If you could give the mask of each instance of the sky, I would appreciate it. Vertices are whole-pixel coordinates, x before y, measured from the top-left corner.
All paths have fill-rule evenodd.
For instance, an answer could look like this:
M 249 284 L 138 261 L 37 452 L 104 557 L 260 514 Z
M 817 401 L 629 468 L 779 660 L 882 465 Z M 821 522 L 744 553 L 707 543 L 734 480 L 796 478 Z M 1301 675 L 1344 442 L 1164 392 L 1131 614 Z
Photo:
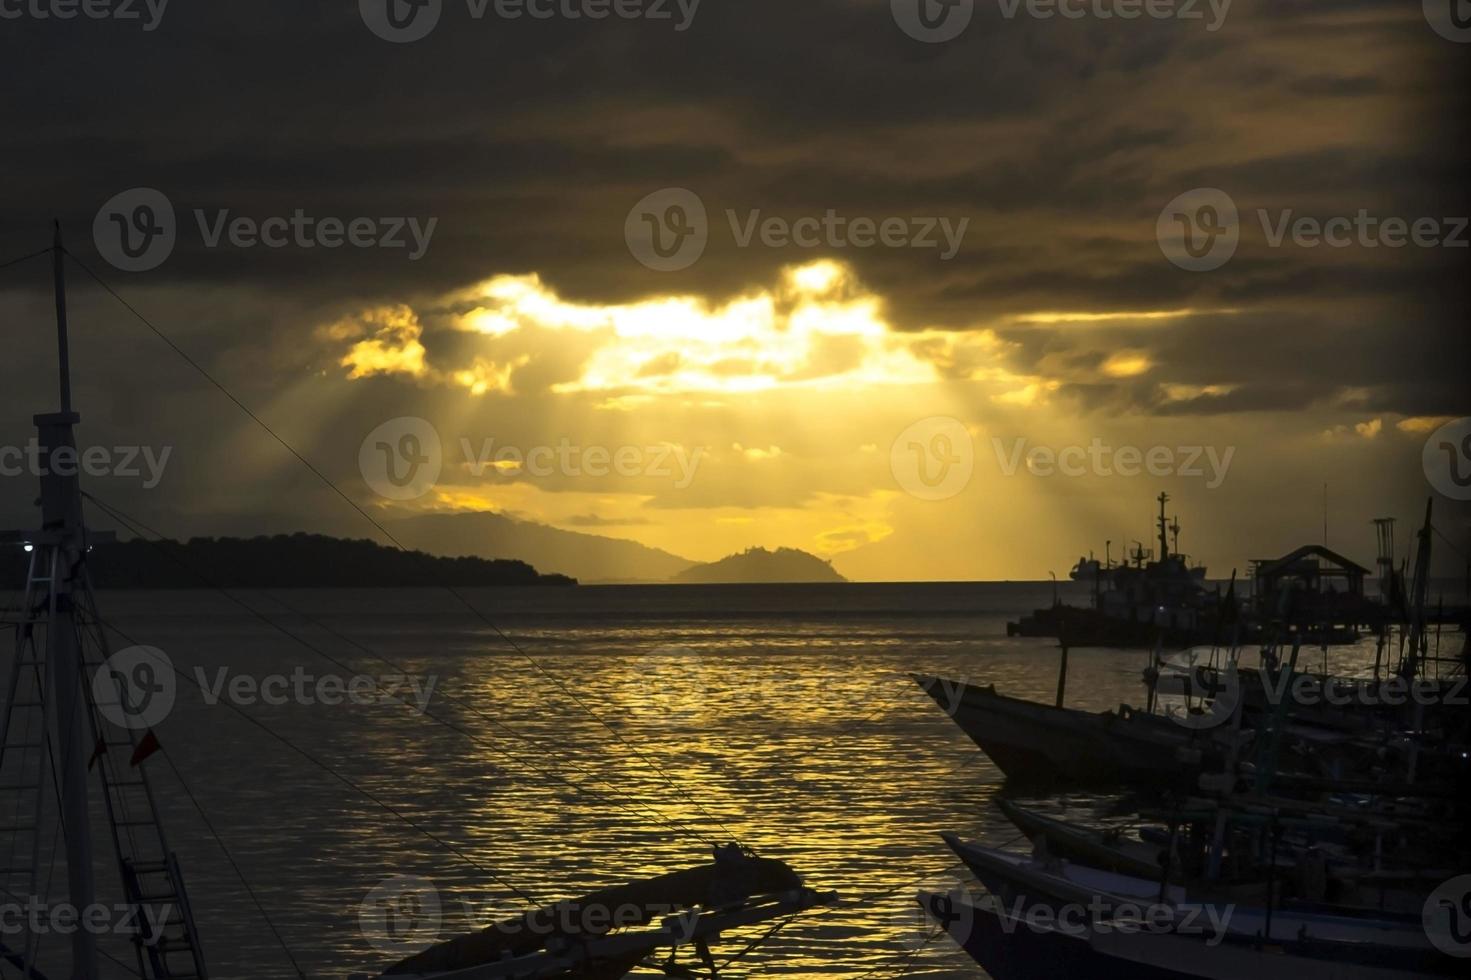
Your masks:
M 1401 558 L 1433 499 L 1442 573 L 1459 575 L 1471 530 L 1460 473 L 1471 473 L 1465 164 L 1467 39 L 1446 1 L 1177 3 L 888 0 L 563 0 L 110 5 L 67 19 L 50 0 L 0 0 L 6 179 L 0 192 L 0 262 L 48 246 L 53 217 L 65 233 L 81 443 L 100 450 L 92 491 L 170 537 L 304 530 L 372 537 L 368 523 L 83 271 L 89 268 L 375 520 L 482 509 L 712 560 L 752 546 L 803 548 L 855 580 L 1043 579 L 1086 554 L 1150 543 L 1159 492 L 1182 524 L 1180 548 L 1219 574 L 1321 540 L 1371 565 L 1374 517 L 1397 517 Z M 24 448 L 31 414 L 56 404 L 49 266 L 44 258 L 0 270 L 0 314 L 7 326 L 0 447 Z M 27 525 L 35 478 L 0 459 L 0 512 L 9 526 Z

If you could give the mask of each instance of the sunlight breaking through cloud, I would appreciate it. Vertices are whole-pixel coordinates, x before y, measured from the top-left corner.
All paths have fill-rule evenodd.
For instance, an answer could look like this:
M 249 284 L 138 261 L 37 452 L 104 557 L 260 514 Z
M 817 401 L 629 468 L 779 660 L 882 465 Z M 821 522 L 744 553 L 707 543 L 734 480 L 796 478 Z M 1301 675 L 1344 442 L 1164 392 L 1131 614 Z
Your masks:
M 352 378 L 398 374 L 426 383 L 461 387 L 476 395 L 513 392 L 515 373 L 533 360 L 548 342 L 578 353 L 577 375 L 550 385 L 555 393 L 608 392 L 610 408 L 620 408 L 643 396 L 700 393 L 727 395 L 794 387 L 812 388 L 931 384 L 956 373 L 947 369 L 963 363 L 962 377 L 999 379 L 1021 390 L 1036 380 L 1011 376 L 998 365 L 999 342 L 991 330 L 898 332 L 887 319 L 884 300 L 861 286 L 850 266 L 829 259 L 783 269 L 776 284 L 719 302 L 693 295 L 663 295 L 621 305 L 566 301 L 536 274 L 497 276 L 450 295 L 421 312 L 402 305 L 371 310 L 326 329 L 332 342 L 351 342 L 340 362 Z M 426 352 L 425 331 L 436 328 L 485 338 L 485 350 L 470 363 L 440 369 Z

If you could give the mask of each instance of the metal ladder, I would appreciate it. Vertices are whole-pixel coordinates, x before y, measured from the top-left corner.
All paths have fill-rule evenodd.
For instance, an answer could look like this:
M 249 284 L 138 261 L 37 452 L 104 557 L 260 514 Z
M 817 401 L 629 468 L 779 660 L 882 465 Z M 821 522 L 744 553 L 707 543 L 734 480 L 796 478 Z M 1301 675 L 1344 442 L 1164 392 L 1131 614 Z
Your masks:
M 94 626 L 93 643 L 81 643 L 87 699 L 97 740 L 91 764 L 100 776 L 112 839 L 129 910 L 137 929 L 132 938 L 142 975 L 150 980 L 207 980 L 207 971 L 182 873 L 174 852 L 169 849 L 144 761 L 133 764 L 143 732 L 111 722 L 101 708 L 122 705 L 125 694 L 121 681 L 111 674 L 112 684 L 97 681 L 98 673 L 109 671 L 106 661 L 109 651 L 106 635 L 93 604 L 89 580 L 77 596 L 83 626 Z
M 44 807 L 49 727 L 44 653 L 35 641 L 35 624 L 46 621 L 46 609 L 37 610 L 38 586 L 49 586 L 52 571 L 48 567 L 44 576 L 38 574 L 39 553 L 33 550 L 29 557 L 27 580 L 20 621 L 15 624 L 16 640 L 0 727 L 0 799 L 7 801 L 0 809 L 0 901 L 25 904 L 39 897 L 42 852 L 41 829 Z M 32 977 L 41 936 L 28 930 L 24 937 L 24 948 L 8 950 L 10 963 L 17 965 L 26 980 Z
M 122 704 L 120 683 L 95 683 L 99 671 L 107 671 L 108 646 L 83 568 L 83 579 L 70 598 L 78 611 L 87 730 L 95 736 L 95 748 L 86 766 L 99 777 L 128 915 L 124 931 L 131 936 L 141 976 L 148 980 L 208 980 L 200 942 L 178 862 L 167 844 L 144 763 L 133 764 L 140 732 L 111 722 L 100 709 Z M 0 730 L 0 804 L 0 901 L 21 902 L 39 894 L 42 853 L 40 835 L 47 786 L 50 713 L 48 706 L 45 641 L 38 642 L 58 598 L 50 587 L 65 553 L 59 548 L 36 549 L 31 556 L 26 593 Z M 41 936 L 27 929 L 24 950 L 13 949 L 0 959 L 14 964 L 18 956 L 25 980 L 38 968 L 36 958 Z

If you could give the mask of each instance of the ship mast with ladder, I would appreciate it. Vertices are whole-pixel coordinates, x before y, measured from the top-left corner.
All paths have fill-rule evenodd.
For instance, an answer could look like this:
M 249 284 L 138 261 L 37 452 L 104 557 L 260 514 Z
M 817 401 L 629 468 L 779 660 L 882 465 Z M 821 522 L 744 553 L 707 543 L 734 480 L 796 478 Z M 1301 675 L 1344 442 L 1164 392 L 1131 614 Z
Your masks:
M 0 867 L 0 888 L 8 900 L 46 907 L 51 896 L 40 894 L 47 863 L 48 798 L 53 797 L 64 844 L 68 912 L 76 916 L 70 939 L 70 980 L 99 980 L 102 958 L 118 959 L 99 947 L 99 928 L 87 924 L 98 904 L 91 802 L 101 799 L 122 893 L 104 928 L 129 938 L 138 967 L 127 971 L 150 980 L 207 980 L 207 971 L 179 865 L 165 836 L 145 761 L 159 749 L 158 737 L 141 721 L 150 692 L 137 684 L 143 675 L 127 676 L 111 669 L 107 632 L 98 615 L 87 564 L 91 544 L 104 538 L 84 526 L 75 429 L 81 420 L 72 403 L 63 244 L 57 224 L 52 247 L 60 400 L 60 411 L 36 415 L 40 469 L 41 530 L 11 533 L 5 537 L 22 543 L 28 559 L 25 591 L 0 724 L 0 786 L 14 803 L 0 819 L 0 846 L 9 855 Z M 54 930 L 30 916 L 18 934 L 0 939 L 0 961 L 17 969 L 22 980 L 56 980 L 62 972 L 43 973 L 43 946 Z M 46 950 L 48 963 L 64 957 Z

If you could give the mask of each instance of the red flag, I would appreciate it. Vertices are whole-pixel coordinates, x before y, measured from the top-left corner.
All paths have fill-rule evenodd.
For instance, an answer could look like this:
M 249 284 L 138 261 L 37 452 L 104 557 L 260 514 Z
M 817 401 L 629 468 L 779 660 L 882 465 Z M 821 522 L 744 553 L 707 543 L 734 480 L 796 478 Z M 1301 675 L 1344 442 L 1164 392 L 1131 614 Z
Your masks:
M 135 768 L 152 755 L 162 749 L 161 744 L 153 730 L 149 729 L 136 746 L 130 760 L 130 766 Z

